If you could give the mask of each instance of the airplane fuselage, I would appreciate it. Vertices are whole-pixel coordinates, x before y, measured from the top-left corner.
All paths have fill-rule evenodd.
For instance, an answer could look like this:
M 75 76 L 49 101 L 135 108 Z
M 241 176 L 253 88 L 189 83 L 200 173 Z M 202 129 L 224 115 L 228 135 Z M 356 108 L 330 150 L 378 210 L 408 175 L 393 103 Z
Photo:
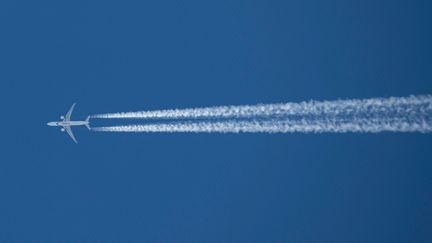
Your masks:
M 90 116 L 89 115 L 85 121 L 71 121 L 71 117 L 73 110 L 75 106 L 75 102 L 69 110 L 65 116 L 61 116 L 60 119 L 62 119 L 61 121 L 57 121 L 49 122 L 46 124 L 49 126 L 54 126 L 61 127 L 60 131 L 65 132 L 69 133 L 68 134 L 76 144 L 77 142 L 71 128 L 73 126 L 82 126 L 82 125 L 86 126 L 89 130 L 91 129 L 89 120 Z
M 48 122 L 47 125 L 50 126 L 74 126 L 89 125 L 89 122 L 87 121 L 59 121 L 55 122 Z

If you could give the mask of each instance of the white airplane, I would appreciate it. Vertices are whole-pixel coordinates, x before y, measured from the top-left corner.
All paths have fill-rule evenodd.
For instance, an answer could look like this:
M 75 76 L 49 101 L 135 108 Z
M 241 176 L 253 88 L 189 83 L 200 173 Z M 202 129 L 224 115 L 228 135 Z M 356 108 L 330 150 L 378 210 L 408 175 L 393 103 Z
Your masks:
M 62 119 L 62 121 L 52 122 L 48 122 L 47 125 L 50 126 L 59 126 L 63 127 L 61 129 L 62 132 L 66 131 L 75 143 L 78 143 L 73 134 L 71 128 L 71 126 L 79 126 L 84 125 L 90 130 L 89 116 L 85 121 L 71 121 L 70 119 L 74 108 L 76 103 L 74 103 L 71 107 L 68 112 L 65 116 L 61 116 L 60 119 Z

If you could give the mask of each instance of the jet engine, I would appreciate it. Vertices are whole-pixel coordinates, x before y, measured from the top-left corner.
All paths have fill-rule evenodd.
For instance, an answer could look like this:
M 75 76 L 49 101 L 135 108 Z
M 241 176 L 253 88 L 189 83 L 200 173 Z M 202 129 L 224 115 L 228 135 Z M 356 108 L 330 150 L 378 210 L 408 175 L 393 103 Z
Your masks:
M 66 130 L 63 128 L 61 128 L 61 131 L 64 132 Z
M 60 119 L 64 119 L 64 116 L 60 116 Z

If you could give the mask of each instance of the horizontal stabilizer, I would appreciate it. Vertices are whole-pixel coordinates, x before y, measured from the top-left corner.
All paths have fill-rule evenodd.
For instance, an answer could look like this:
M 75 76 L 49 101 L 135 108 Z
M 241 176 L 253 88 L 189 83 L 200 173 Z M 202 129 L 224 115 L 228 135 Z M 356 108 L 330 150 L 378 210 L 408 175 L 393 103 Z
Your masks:
M 91 130 L 89 119 L 90 119 L 90 116 L 88 116 L 85 121 L 88 122 L 84 125 L 86 126 L 88 130 Z

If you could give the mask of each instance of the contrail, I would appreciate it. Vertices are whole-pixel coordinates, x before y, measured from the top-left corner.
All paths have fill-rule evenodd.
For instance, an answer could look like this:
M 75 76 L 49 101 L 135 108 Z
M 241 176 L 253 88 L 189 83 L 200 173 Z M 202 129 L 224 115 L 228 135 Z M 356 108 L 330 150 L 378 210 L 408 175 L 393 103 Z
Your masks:
M 336 133 L 355 132 L 367 132 L 374 133 L 387 131 L 392 132 L 432 132 L 432 96 L 413 96 L 398 98 L 386 98 L 355 100 L 343 100 L 319 102 L 313 101 L 308 102 L 249 106 L 229 106 L 191 109 L 139 112 L 117 113 L 93 116 L 100 118 L 125 118 L 174 119 L 170 122 L 166 121 L 143 124 L 92 128 L 93 131 L 116 132 L 204 132 L 237 133 L 241 132 L 252 133 L 291 133 L 295 132 L 308 133 L 317 133 L 332 132 Z
M 223 133 L 292 133 L 296 132 L 305 133 L 322 133 L 326 132 L 341 133 L 351 132 L 374 133 L 387 131 L 392 132 L 420 132 L 424 133 L 432 131 L 432 121 L 401 119 L 368 119 L 342 120 L 302 120 L 292 121 L 288 120 L 250 121 L 232 121 L 186 122 L 160 123 L 150 124 L 116 126 L 92 128 L 93 131 L 110 132 L 183 132 L 206 133 L 212 133 L 216 132 Z
M 404 113 L 408 115 L 412 113 L 430 113 L 432 102 L 432 95 L 421 95 L 419 96 L 398 97 L 363 99 L 355 99 L 328 101 L 313 101 L 294 103 L 264 104 L 237 106 L 219 106 L 203 108 L 175 109 L 149 111 L 127 112 L 101 114 L 90 116 L 93 118 L 104 118 L 111 119 L 115 118 L 122 119 L 202 119 L 214 118 L 218 119 L 227 118 L 273 117 L 314 115 L 318 115 L 331 116 L 345 114 L 373 114 L 378 113 L 382 115 L 398 113 Z

